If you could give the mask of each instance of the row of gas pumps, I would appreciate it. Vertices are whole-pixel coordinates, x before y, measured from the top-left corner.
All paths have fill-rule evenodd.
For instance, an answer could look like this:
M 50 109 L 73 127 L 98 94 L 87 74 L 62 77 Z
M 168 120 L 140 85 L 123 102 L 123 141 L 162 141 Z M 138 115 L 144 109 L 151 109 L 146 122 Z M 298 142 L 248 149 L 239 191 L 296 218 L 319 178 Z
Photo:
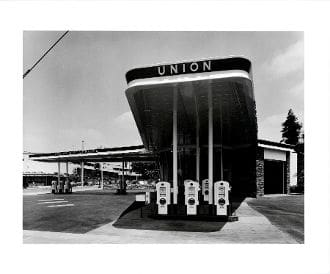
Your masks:
M 51 192 L 54 194 L 71 193 L 72 193 L 72 186 L 69 180 L 70 179 L 66 179 L 64 183 L 61 179 L 59 182 L 58 182 L 54 180 L 51 184 Z
M 185 199 L 186 215 L 198 215 L 198 206 L 202 203 L 205 205 L 213 205 L 215 208 L 215 215 L 220 216 L 229 216 L 230 197 L 229 197 L 231 188 L 229 182 L 225 181 L 218 181 L 214 183 L 213 188 L 210 188 L 208 179 L 202 180 L 202 188 L 200 194 L 200 186 L 198 182 L 191 180 L 184 180 L 184 195 Z M 169 215 L 169 207 L 173 202 L 173 197 L 171 194 L 173 191 L 169 182 L 158 182 L 156 185 L 157 201 L 156 199 L 157 209 L 157 215 Z M 213 189 L 213 193 L 211 193 L 211 189 Z M 209 199 L 212 197 L 213 194 L 213 199 Z

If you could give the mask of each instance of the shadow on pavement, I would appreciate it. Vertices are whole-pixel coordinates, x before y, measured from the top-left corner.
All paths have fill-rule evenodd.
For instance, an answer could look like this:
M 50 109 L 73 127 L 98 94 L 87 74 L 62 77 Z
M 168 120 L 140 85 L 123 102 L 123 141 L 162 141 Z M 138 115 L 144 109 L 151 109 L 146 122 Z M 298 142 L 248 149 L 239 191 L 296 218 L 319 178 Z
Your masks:
M 220 231 L 226 223 L 226 221 L 210 220 L 190 220 L 168 219 L 155 219 L 148 216 L 151 214 L 151 206 L 149 205 L 146 206 L 142 203 L 133 202 L 120 216 L 117 220 L 113 225 L 114 227 L 126 229 L 154 230 L 163 231 L 174 231 L 197 232 L 211 232 Z M 244 200 L 246 196 L 242 197 L 232 197 L 232 210 L 234 213 Z
M 116 194 L 117 190 L 115 189 L 107 190 L 109 189 L 103 190 L 99 189 L 91 190 L 77 190 L 73 189 L 73 192 L 68 194 L 63 194 L 68 196 L 73 195 L 111 195 L 121 197 L 131 196 L 134 195 L 134 196 L 139 193 L 143 193 L 142 192 L 141 190 L 131 190 L 126 192 L 128 193 L 124 194 Z M 62 194 L 53 194 L 54 196 L 55 197 L 59 195 L 64 195 Z

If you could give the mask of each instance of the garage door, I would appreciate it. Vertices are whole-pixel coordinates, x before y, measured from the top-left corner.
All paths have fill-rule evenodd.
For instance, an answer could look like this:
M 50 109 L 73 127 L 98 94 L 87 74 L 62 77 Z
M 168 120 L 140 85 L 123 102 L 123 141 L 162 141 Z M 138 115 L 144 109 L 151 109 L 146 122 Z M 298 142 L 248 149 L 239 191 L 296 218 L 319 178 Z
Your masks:
M 284 190 L 286 189 L 285 184 L 285 162 L 281 161 L 279 161 L 265 160 L 264 165 L 264 193 L 267 194 L 280 194 L 285 193 Z

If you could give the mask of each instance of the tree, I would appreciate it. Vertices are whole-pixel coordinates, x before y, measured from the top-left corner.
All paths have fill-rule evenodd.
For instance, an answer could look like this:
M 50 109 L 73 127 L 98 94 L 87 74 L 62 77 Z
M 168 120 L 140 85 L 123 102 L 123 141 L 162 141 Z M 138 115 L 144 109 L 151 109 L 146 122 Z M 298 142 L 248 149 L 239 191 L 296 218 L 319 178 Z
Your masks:
M 301 132 L 302 125 L 298 121 L 298 119 L 293 112 L 292 109 L 290 109 L 287 116 L 286 120 L 282 123 L 282 127 L 283 127 L 281 131 L 282 133 L 282 138 L 281 142 L 283 142 L 287 144 L 296 145 L 298 144 Z

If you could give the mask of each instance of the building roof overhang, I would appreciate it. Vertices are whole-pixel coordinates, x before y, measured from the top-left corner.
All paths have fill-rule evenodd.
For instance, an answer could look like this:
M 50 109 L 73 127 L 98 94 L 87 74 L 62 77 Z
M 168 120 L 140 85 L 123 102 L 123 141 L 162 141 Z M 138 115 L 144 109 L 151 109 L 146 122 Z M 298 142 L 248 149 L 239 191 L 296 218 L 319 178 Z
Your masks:
M 96 149 L 81 151 L 67 151 L 48 153 L 30 153 L 29 158 L 32 160 L 44 162 L 69 162 L 79 164 L 83 161 L 86 162 L 118 162 L 127 161 L 131 162 L 140 161 L 144 161 L 148 162 L 157 160 L 157 154 L 154 153 L 145 149 L 143 145 L 138 146 L 122 147 L 107 148 L 101 149 Z M 294 152 L 294 146 L 277 142 L 258 139 L 258 147 L 284 151 Z
M 155 155 L 149 152 L 142 146 L 119 147 L 99 149 L 72 151 L 66 151 L 51 153 L 42 153 L 32 154 L 28 157 L 32 160 L 44 162 L 67 162 L 79 164 L 83 161 L 86 162 L 117 162 L 128 161 L 132 162 L 139 161 L 155 161 Z
M 275 150 L 285 151 L 290 152 L 295 152 L 295 147 L 296 146 L 287 144 L 271 141 L 259 139 L 258 142 L 258 147 Z

